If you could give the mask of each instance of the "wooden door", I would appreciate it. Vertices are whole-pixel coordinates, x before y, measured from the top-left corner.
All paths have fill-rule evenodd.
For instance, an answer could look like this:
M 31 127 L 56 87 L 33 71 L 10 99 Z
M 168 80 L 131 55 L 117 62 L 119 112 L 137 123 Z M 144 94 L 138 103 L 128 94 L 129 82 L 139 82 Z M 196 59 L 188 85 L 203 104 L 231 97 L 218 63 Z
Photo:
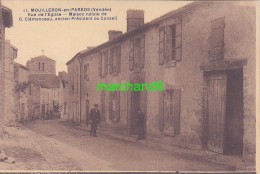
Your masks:
M 207 145 L 209 150 L 219 153 L 223 153 L 224 149 L 225 126 L 226 106 L 226 94 L 227 82 L 227 78 L 225 73 L 220 73 L 218 74 L 211 74 L 208 78 L 207 90 L 208 116 L 208 140 Z
M 140 92 L 132 92 L 131 95 L 131 134 L 135 134 L 133 135 L 137 134 L 136 131 L 136 117 L 137 109 L 140 108 Z

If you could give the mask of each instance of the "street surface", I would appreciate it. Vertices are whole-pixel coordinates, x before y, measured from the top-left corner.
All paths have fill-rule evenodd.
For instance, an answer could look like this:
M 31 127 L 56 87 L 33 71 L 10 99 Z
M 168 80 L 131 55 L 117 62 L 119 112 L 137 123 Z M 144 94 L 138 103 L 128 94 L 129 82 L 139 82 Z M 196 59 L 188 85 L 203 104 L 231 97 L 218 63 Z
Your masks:
M 38 120 L 25 125 L 42 138 L 38 138 L 38 144 L 45 151 L 49 151 L 48 155 L 51 160 L 51 164 L 62 160 L 62 156 L 57 156 L 58 150 L 61 155 L 66 154 L 72 158 L 67 163 L 62 163 L 59 165 L 71 165 L 63 168 L 61 166 L 60 169 L 73 170 L 95 170 L 138 171 L 174 171 L 178 170 L 187 171 L 221 171 L 228 170 L 227 166 L 217 164 L 192 157 L 176 154 L 163 150 L 144 146 L 139 144 L 118 140 L 98 134 L 98 137 L 90 137 L 89 132 L 78 128 L 62 124 L 60 120 Z M 48 141 L 52 142 L 53 140 L 59 146 L 54 148 L 53 143 L 48 143 Z M 43 141 L 44 137 L 48 138 Z M 55 166 L 51 168 L 55 169 Z

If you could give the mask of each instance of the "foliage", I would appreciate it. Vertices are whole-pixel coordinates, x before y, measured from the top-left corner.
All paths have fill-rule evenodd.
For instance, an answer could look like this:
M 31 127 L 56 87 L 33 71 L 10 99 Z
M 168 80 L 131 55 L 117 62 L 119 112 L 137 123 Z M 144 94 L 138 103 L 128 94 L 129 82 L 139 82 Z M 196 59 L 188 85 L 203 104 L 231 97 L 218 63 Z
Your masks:
M 20 92 L 20 91 L 24 93 L 25 93 L 25 91 L 29 86 L 30 83 L 28 82 L 21 82 L 16 85 L 16 90 L 15 88 L 16 92 Z

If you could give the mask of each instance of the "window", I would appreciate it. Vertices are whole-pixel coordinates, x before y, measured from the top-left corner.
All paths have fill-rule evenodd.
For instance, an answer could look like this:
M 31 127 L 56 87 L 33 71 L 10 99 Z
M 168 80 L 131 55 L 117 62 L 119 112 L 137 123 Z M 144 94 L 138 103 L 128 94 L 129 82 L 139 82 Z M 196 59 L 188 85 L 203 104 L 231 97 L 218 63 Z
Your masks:
M 182 25 L 181 20 L 177 19 L 174 24 L 169 25 L 167 26 L 163 26 L 159 28 L 159 64 L 162 65 L 165 63 L 173 62 L 177 61 L 181 61 L 182 57 Z M 171 64 L 174 65 L 176 64 Z
M 110 49 L 110 53 L 109 66 L 109 73 L 114 75 L 118 75 L 116 74 L 120 73 L 121 69 L 121 47 L 120 45 L 115 47 L 114 47 Z
M 209 53 L 209 60 L 217 60 L 222 59 L 224 58 L 224 54 L 223 50 L 224 46 L 224 33 L 225 21 L 224 23 L 225 18 L 224 17 L 211 21 L 211 30 L 209 40 L 209 46 L 210 44 Z
M 104 51 L 100 53 L 99 62 L 99 73 L 101 77 L 105 77 L 108 73 L 108 51 L 106 51 L 108 50 Z
M 38 71 L 41 71 L 41 64 L 42 63 L 38 62 Z
M 172 39 L 171 56 L 170 55 L 171 60 L 173 60 L 180 61 L 181 59 L 181 45 L 182 41 L 181 34 L 181 24 L 175 24 L 173 25 L 172 25 L 170 29 L 171 31 Z
M 42 71 L 44 71 L 44 63 L 42 63 Z
M 87 82 L 89 79 L 88 74 L 89 64 L 87 63 L 88 64 L 84 64 L 84 71 L 83 69 L 84 73 L 84 78 Z
M 142 68 L 144 67 L 145 59 L 145 35 L 143 35 L 141 36 L 130 40 L 129 49 L 129 70 L 138 69 L 138 68 Z
M 181 94 L 181 90 L 179 89 L 168 89 L 158 95 L 160 95 L 159 105 L 160 115 L 160 128 L 164 133 L 164 134 L 172 136 L 178 135 L 180 132 L 180 110 Z

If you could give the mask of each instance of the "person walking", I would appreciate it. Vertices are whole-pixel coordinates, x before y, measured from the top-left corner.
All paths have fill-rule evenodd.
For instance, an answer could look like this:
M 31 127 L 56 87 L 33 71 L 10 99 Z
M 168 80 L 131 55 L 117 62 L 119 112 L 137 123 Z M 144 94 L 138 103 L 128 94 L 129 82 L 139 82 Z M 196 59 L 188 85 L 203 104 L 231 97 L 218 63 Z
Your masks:
M 94 108 L 92 109 L 91 109 L 90 113 L 91 127 L 90 136 L 98 137 L 97 136 L 96 134 L 98 123 L 100 123 L 101 118 L 100 114 L 100 110 L 98 109 L 98 105 L 96 104 L 94 104 Z
M 144 115 L 140 108 L 138 109 L 137 110 L 136 121 L 136 125 L 138 137 L 137 140 L 143 140 L 144 138 L 144 126 L 145 120 Z

